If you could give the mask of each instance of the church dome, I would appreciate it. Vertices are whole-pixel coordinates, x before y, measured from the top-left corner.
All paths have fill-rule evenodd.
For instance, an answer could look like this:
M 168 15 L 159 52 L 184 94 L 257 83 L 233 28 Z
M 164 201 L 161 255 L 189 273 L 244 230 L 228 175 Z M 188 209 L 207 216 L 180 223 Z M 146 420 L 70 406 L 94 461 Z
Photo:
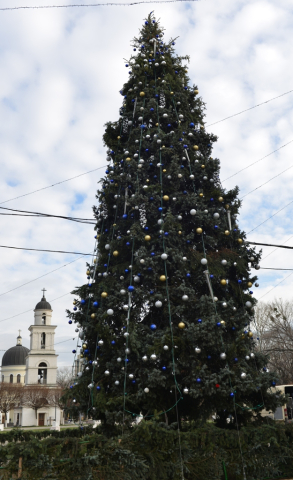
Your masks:
M 5 352 L 2 359 L 2 367 L 6 366 L 19 365 L 25 365 L 26 363 L 25 359 L 29 352 L 29 349 L 21 345 L 16 345 Z
M 40 302 L 38 302 L 35 308 L 35 310 L 52 310 L 50 303 L 46 301 L 45 295 L 43 292 L 43 296 Z

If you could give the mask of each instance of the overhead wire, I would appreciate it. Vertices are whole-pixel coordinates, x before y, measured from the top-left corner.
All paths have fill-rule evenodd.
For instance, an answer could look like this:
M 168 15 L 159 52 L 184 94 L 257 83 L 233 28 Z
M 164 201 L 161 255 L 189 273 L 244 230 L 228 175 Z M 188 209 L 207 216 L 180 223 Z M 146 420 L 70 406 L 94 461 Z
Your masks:
M 223 180 L 222 183 L 228 180 L 237 175 L 243 171 L 249 168 L 259 162 L 272 155 L 276 152 L 293 142 L 293 139 L 291 140 L 285 144 L 279 147 L 273 151 L 261 158 L 247 166 L 243 168 L 236 172 L 232 175 Z
M 0 212 L 0 215 L 12 215 L 25 216 L 29 216 L 46 217 L 44 218 L 50 217 L 64 219 L 81 223 L 91 224 L 95 224 L 92 219 L 82 218 L 78 217 L 64 216 L 50 214 L 31 211 L 27 211 L 23 210 L 13 209 L 5 207 L 0 207 L 0 209 L 9 211 L 14 212 L 18 212 L 14 214 L 10 213 L 4 213 Z M 28 215 L 25 214 L 30 214 Z
M 279 173 L 262 184 L 252 190 L 244 195 L 239 199 L 241 200 L 250 194 L 254 192 L 263 186 L 267 184 L 284 173 L 292 168 L 293 168 L 293 165 L 291 165 L 291 166 Z
M 55 183 L 51 185 L 47 186 L 41 188 L 16 197 L 11 198 L 11 199 L 0 202 L 0 205 L 23 197 L 31 195 L 40 191 L 42 191 L 46 189 L 51 188 L 64 183 L 80 177 L 96 171 L 101 169 L 107 167 L 107 165 L 104 165 L 100 167 L 94 169 L 69 178 Z
M 234 117 L 263 105 L 289 94 L 293 92 L 293 90 L 291 90 L 272 98 L 267 100 L 263 102 L 253 106 L 239 112 L 231 115 L 220 120 L 212 123 L 208 125 L 206 125 L 206 128 L 217 124 L 222 122 L 226 120 Z
M 280 245 L 272 244 L 263 243 L 247 241 L 248 244 L 263 246 L 267 246 L 279 248 L 292 249 L 293 249 L 293 246 Z M 291 236 L 290 238 L 292 238 Z
M 273 290 L 278 286 L 292 275 L 293 275 L 293 272 L 291 273 L 283 279 L 280 282 L 267 292 L 258 299 L 259 300 L 261 299 Z
M 254 228 L 248 232 L 246 233 L 248 234 L 255 230 L 260 226 L 262 225 L 275 216 L 280 212 L 286 208 L 293 203 L 293 200 L 291 201 L 287 204 L 272 215 L 258 225 Z
M 162 1 L 154 0 L 149 0 L 145 1 L 141 1 L 122 3 L 109 2 L 107 3 L 82 4 L 57 5 L 30 6 L 8 7 L 4 7 L 0 8 L 0 11 L 6 11 L 26 9 L 42 9 L 61 8 L 84 7 L 88 7 L 111 6 L 131 6 L 143 4 L 177 3 L 180 2 L 194 2 L 200 0 L 160 0 Z
M 38 249 L 21 247 L 9 246 L 4 245 L 0 245 L 0 248 L 4 248 L 21 250 L 32 251 L 44 252 L 55 253 L 72 254 L 76 255 L 89 256 L 93 254 L 91 253 L 71 252 L 67 251 L 52 250 L 46 249 Z

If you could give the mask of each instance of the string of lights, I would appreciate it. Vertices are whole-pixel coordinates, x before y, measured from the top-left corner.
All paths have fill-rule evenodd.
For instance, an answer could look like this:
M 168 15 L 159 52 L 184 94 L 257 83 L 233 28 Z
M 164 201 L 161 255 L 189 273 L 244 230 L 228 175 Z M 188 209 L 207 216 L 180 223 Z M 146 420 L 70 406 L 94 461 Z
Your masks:
M 56 5 L 31 6 L 8 7 L 0 8 L 0 11 L 6 11 L 28 9 L 57 9 L 64 8 L 85 7 L 89 7 L 112 6 L 131 6 L 143 4 L 161 4 L 171 3 L 186 2 L 191 3 L 199 0 L 149 0 L 145 1 L 141 1 L 124 3 L 119 3 L 111 2 L 105 3 L 83 4 Z

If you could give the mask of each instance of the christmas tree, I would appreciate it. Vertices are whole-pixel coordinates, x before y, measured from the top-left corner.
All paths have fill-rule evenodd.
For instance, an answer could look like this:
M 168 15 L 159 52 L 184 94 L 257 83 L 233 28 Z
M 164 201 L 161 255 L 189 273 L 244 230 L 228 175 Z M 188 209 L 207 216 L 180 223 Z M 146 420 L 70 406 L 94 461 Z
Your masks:
M 224 190 L 219 179 L 220 161 L 211 157 L 215 135 L 207 132 L 204 125 L 204 104 L 195 85 L 190 85 L 186 64 L 189 58 L 175 55 L 173 40 L 164 42 L 164 31 L 151 13 L 145 21 L 138 38 L 133 39 L 133 53 L 126 65 L 130 76 L 120 92 L 123 98 L 119 120 L 106 123 L 104 138 L 108 165 L 97 196 L 99 204 L 93 209 L 97 220 L 95 256 L 87 271 L 88 283 L 74 291 L 75 296 L 73 312 L 67 312 L 71 320 L 78 324 L 83 367 L 70 391 L 73 405 L 108 424 L 133 422 L 134 417 L 155 418 L 167 423 L 196 420 L 204 422 L 213 415 L 219 426 L 243 425 L 251 419 L 260 420 L 262 409 L 274 410 L 283 400 L 270 390 L 278 380 L 266 369 L 267 359 L 257 348 L 257 340 L 252 334 L 253 310 L 256 302 L 251 289 L 257 278 L 250 269 L 258 269 L 260 256 L 246 241 L 245 233 L 239 229 L 236 220 L 240 206 L 237 187 L 229 191 Z

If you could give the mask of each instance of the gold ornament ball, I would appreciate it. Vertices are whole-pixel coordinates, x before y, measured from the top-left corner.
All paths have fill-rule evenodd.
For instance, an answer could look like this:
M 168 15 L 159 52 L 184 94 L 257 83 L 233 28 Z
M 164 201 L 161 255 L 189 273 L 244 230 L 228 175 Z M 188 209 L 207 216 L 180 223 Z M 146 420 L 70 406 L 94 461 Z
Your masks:
M 245 339 L 245 334 L 243 333 L 242 332 L 241 339 Z
M 226 204 L 225 207 L 227 210 L 231 207 L 230 206 L 229 204 Z
M 163 173 L 166 173 L 167 170 L 165 169 L 163 169 Z
M 115 250 L 113 253 L 113 256 L 116 257 L 119 255 L 119 252 Z
M 222 326 L 225 326 L 225 322 L 226 321 L 222 320 L 220 322 Z
M 81 358 L 85 357 L 84 356 L 81 352 L 80 357 Z
M 204 129 L 204 125 L 202 125 L 201 124 L 200 129 Z
M 185 327 L 185 323 L 184 322 L 180 322 L 178 325 L 178 326 L 180 329 L 184 329 Z
M 87 275 L 90 275 L 90 271 L 88 269 L 86 272 Z
M 118 184 L 117 183 L 114 184 L 117 188 Z
M 178 231 L 178 234 L 181 235 L 182 233 L 182 231 Z
M 159 124 L 157 123 L 155 125 L 157 128 Z
M 199 196 L 202 197 L 203 197 L 203 193 L 200 193 Z
M 248 335 L 251 339 L 253 336 L 253 332 L 249 331 L 248 334 Z
M 143 97 L 145 96 L 145 94 L 142 90 L 142 92 L 140 92 L 140 96 Z
M 164 201 L 168 201 L 169 200 L 169 196 L 165 195 L 164 194 L 163 199 Z
M 100 234 L 99 234 L 96 236 L 98 240 L 100 238 Z
M 222 286 L 223 284 L 223 286 L 227 284 L 227 281 L 224 279 L 223 278 L 220 282 Z
M 73 302 L 73 305 L 77 305 L 75 304 L 77 303 L 75 299 Z
M 128 161 L 131 161 L 131 159 L 132 158 L 128 157 L 127 156 L 126 161 L 130 162 Z
M 170 94 L 173 95 L 174 93 L 175 92 L 171 91 Z
M 247 284 L 250 289 L 252 287 L 252 283 L 250 282 L 247 283 Z
M 158 80 L 161 80 L 161 77 L 158 77 Z
M 97 263 L 97 259 L 95 257 L 94 262 L 94 264 Z
M 193 150 L 197 151 L 199 148 L 197 145 L 194 145 L 193 148 Z
M 230 235 L 230 231 L 229 230 L 225 230 L 225 232 L 224 232 L 226 236 L 229 236 Z
M 117 136 L 117 138 L 119 141 L 121 137 L 119 136 Z
M 242 244 L 243 242 L 244 241 L 240 238 L 237 240 L 239 244 Z
M 165 275 L 161 275 L 160 277 L 160 281 L 163 281 L 161 282 L 166 281 L 166 276 Z
M 146 179 L 146 181 L 148 184 L 150 180 L 148 179 Z
M 197 234 L 201 234 L 203 230 L 201 229 L 203 228 L 197 228 L 196 231 Z
M 102 298 L 106 298 L 108 295 L 108 293 L 106 292 L 102 292 L 101 296 Z
M 150 241 L 151 240 L 151 236 L 150 235 L 146 235 L 145 237 L 145 241 Z
M 198 90 L 194 90 L 194 94 L 196 95 L 200 92 Z
M 223 202 L 224 198 L 223 200 L 223 197 L 219 197 L 218 200 L 219 202 Z
M 187 71 L 189 70 L 185 69 L 185 73 L 189 72 Z
M 92 312 L 91 317 L 93 320 L 96 316 L 96 314 L 94 313 L 93 314 Z
M 205 169 L 205 165 L 201 165 L 201 168 L 204 169 Z
M 83 349 L 86 349 L 87 348 L 87 344 L 85 342 L 82 346 Z

